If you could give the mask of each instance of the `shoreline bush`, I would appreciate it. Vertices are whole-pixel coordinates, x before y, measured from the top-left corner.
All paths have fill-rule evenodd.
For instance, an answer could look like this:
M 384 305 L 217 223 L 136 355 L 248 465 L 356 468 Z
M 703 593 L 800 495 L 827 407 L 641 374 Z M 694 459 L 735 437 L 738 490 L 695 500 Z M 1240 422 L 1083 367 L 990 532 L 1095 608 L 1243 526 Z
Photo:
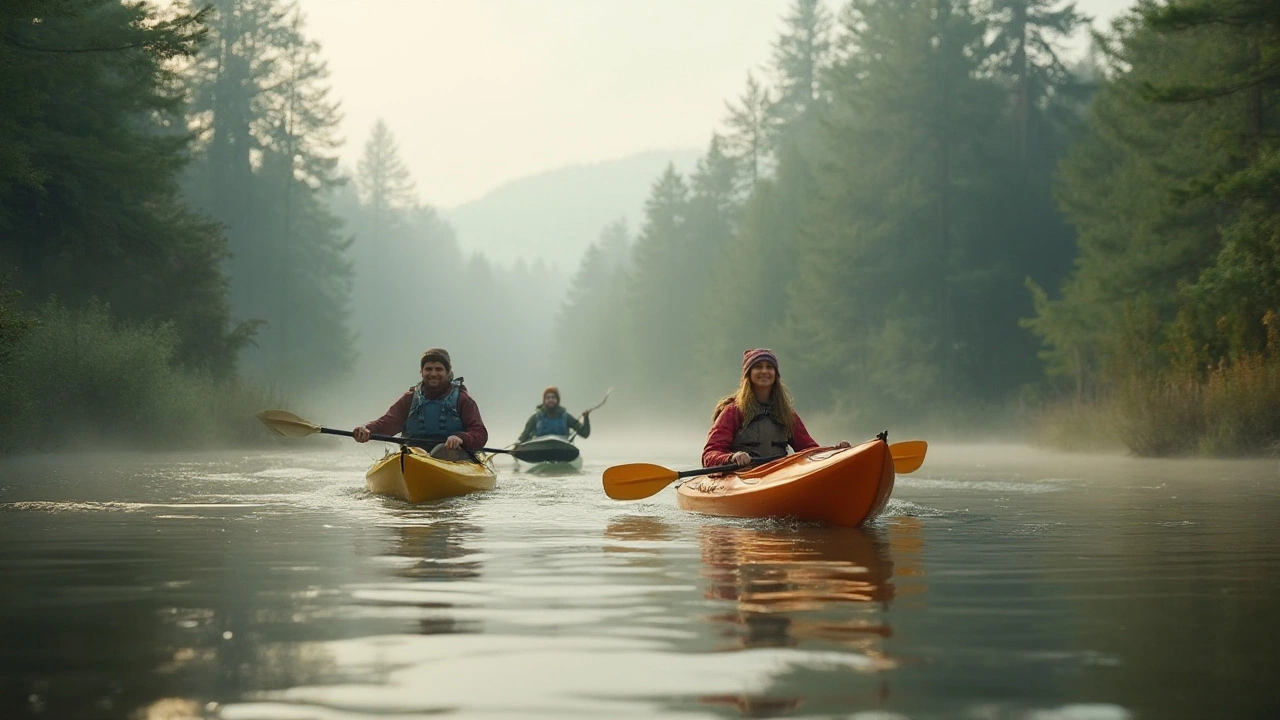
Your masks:
M 206 371 L 182 367 L 176 360 L 180 338 L 171 324 L 134 323 L 115 320 L 108 306 L 95 302 L 79 310 L 70 310 L 54 299 L 29 317 L 29 325 L 9 344 L 0 364 L 6 410 L 2 425 L 4 453 L 100 446 L 165 449 L 190 449 L 270 443 L 251 413 L 274 402 L 269 393 L 236 379 L 218 379 Z
M 1047 407 L 1037 417 L 1036 443 L 1062 450 L 1104 449 L 1107 437 L 1113 437 L 1139 457 L 1163 457 L 1197 455 L 1218 457 L 1275 456 L 1280 453 L 1280 359 L 1259 354 L 1221 364 L 1201 379 L 1185 373 L 1170 372 L 1147 378 L 1131 377 L 1104 398 L 1093 402 L 1073 401 Z M 1107 428 L 1100 436 L 1098 429 Z

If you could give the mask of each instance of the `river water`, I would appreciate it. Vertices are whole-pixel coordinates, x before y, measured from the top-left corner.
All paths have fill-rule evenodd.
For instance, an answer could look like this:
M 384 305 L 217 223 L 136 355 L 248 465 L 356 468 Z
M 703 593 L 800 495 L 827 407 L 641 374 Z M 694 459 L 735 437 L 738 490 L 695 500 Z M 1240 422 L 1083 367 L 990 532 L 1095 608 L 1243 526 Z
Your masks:
M 677 510 L 671 489 L 640 502 L 611 502 L 599 489 L 605 466 L 640 459 L 684 469 L 697 454 L 636 458 L 585 448 L 586 467 L 577 477 L 532 477 L 499 460 L 499 490 L 419 507 L 368 495 L 362 487 L 373 446 L 345 444 L 307 453 L 303 440 L 287 451 L 193 455 L 81 455 L 13 458 L 0 466 L 0 718 L 249 719 L 466 718 L 765 717 L 1088 720 L 1274 717 L 1280 704 L 1275 684 L 1280 664 L 1280 465 L 1275 461 L 1167 461 L 1054 454 L 1010 446 L 934 446 L 920 471 L 900 477 L 885 516 L 864 528 L 844 529 L 696 516 Z

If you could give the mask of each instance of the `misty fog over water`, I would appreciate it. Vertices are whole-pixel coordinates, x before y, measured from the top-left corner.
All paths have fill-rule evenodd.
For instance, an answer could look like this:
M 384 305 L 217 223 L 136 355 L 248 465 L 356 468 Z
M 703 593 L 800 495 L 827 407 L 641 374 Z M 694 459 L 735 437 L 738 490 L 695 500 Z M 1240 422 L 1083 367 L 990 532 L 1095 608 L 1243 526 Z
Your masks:
M 322 451 L 160 456 L 95 455 L 4 462 L 0 501 L 4 532 L 0 706 L 5 718 L 367 718 L 442 713 L 465 717 L 521 716 L 829 717 L 876 711 L 895 717 L 1260 717 L 1270 709 L 1279 546 L 1269 528 L 1280 505 L 1274 461 L 1191 463 L 1042 453 L 1002 446 L 938 446 L 923 470 L 901 477 L 886 516 L 860 529 L 701 517 L 676 510 L 671 492 L 628 504 L 610 501 L 598 490 L 603 467 L 630 458 L 614 443 L 592 452 L 581 476 L 536 479 L 503 467 L 500 491 L 418 507 L 369 496 L 357 482 L 369 458 L 351 443 Z M 648 459 L 680 467 L 696 449 L 667 441 Z
M 579 0 L 424 2 L 393 0 L 30 0 L 0 4 L 0 720 L 352 720 L 356 718 L 858 718 L 862 720 L 1127 720 L 1274 717 L 1280 582 L 1280 245 L 1280 77 L 1274 3 L 1263 0 Z M 797 521 L 813 509 L 849 511 L 833 525 Z M 521 435 L 537 437 L 555 463 L 521 454 Z M 367 426 L 396 403 L 399 414 L 362 445 Z M 764 465 L 767 446 L 799 453 Z

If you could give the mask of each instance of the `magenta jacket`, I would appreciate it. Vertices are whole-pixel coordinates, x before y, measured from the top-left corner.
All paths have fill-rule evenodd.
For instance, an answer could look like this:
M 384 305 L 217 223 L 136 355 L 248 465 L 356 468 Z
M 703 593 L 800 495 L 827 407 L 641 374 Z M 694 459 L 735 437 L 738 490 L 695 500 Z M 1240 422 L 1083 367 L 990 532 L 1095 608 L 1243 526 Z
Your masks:
M 720 413 L 709 432 L 702 456 L 702 464 L 706 467 L 713 467 L 730 464 L 732 442 L 742 426 L 742 414 L 735 403 L 730 403 Z M 818 443 L 809 434 L 798 414 L 794 418 L 792 433 L 789 443 L 792 449 L 797 451 L 818 447 Z

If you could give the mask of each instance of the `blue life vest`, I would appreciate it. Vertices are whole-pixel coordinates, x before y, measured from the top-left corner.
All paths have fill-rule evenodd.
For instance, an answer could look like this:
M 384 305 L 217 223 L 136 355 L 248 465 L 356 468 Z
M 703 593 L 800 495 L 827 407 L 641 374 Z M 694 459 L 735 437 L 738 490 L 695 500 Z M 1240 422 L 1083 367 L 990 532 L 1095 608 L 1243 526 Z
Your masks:
M 556 417 L 549 417 L 541 407 L 537 411 L 537 420 L 535 430 L 535 436 L 555 435 L 568 437 L 569 433 L 569 426 L 568 421 L 569 415 L 567 411 L 563 411 Z
M 464 432 L 464 426 L 457 407 L 460 387 L 460 382 L 453 380 L 451 390 L 445 397 L 437 399 L 429 399 L 423 394 L 421 385 L 416 386 L 402 435 L 406 437 L 437 438 L 442 441 L 448 436 Z

